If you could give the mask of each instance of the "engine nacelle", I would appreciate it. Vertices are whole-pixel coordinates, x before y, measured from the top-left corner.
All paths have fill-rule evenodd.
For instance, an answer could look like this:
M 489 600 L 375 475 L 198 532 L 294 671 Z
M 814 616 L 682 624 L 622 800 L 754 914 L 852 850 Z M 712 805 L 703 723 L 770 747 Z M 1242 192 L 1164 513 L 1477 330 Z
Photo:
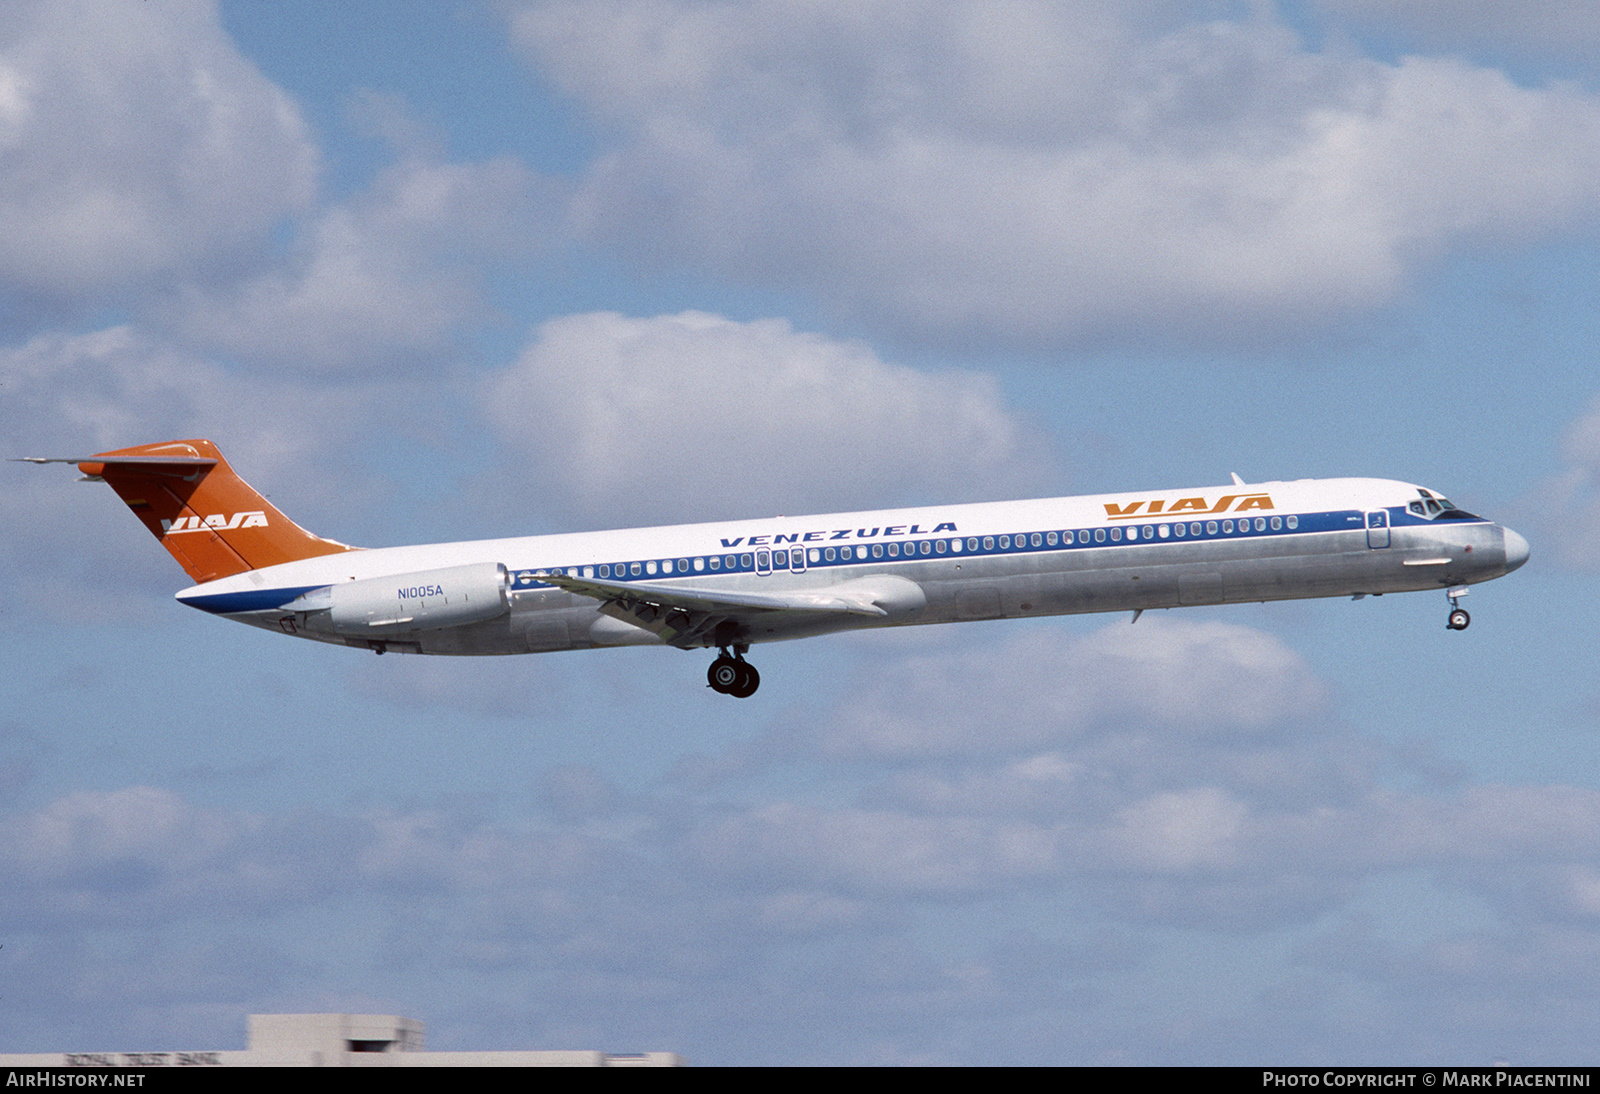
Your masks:
M 431 630 L 485 621 L 507 614 L 511 608 L 507 567 L 499 563 L 482 563 L 336 584 L 327 589 L 330 627 L 338 635 L 371 636 L 400 631 Z

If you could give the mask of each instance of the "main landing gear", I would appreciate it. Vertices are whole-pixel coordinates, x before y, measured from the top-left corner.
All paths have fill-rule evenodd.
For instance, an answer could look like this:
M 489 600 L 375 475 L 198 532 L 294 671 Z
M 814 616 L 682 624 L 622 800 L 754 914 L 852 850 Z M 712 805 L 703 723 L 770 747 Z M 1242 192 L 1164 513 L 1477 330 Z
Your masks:
M 1470 623 L 1470 616 L 1468 612 L 1460 607 L 1458 597 L 1466 595 L 1468 590 L 1464 587 L 1457 587 L 1449 590 L 1447 594 L 1451 607 L 1447 622 L 1447 629 L 1456 630 L 1466 630 Z
M 727 647 L 723 646 L 719 657 L 708 668 L 708 686 L 719 693 L 731 695 L 738 698 L 746 698 L 754 694 L 760 684 L 760 677 L 756 668 L 742 658 L 747 647 L 734 646 L 734 656 L 729 656 Z

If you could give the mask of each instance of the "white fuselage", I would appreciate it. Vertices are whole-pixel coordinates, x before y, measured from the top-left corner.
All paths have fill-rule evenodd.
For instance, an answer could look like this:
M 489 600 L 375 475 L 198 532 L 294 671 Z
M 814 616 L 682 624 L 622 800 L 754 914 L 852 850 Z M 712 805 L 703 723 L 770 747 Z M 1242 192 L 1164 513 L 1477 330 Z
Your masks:
M 204 610 L 296 635 L 368 648 L 439 654 L 506 654 L 633 644 L 746 645 L 853 628 L 1451 588 L 1503 576 L 1527 558 L 1526 540 L 1490 521 L 1465 514 L 1412 512 L 1430 494 L 1409 483 L 1343 478 L 673 526 L 375 549 L 303 559 L 193 586 L 177 598 Z M 483 619 L 446 614 L 376 617 L 369 630 L 330 623 L 329 598 L 353 581 L 365 589 L 450 593 L 430 577 L 485 564 L 504 566 L 492 604 L 474 589 Z M 645 624 L 659 610 L 641 601 L 673 604 L 673 589 L 694 595 L 693 611 L 707 618 L 675 631 Z M 822 600 L 833 592 L 862 610 L 817 611 L 773 605 L 782 597 Z

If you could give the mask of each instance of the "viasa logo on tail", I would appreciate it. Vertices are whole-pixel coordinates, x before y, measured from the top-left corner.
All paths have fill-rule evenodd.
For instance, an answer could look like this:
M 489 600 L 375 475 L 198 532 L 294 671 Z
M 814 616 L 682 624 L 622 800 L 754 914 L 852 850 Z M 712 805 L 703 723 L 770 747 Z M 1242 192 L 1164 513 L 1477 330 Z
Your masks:
M 197 516 L 181 517 L 174 521 L 163 519 L 161 523 L 164 535 L 184 532 L 217 531 L 244 528 L 269 526 L 264 511 L 247 511 L 234 514 L 230 520 L 226 514 L 220 514 L 203 517 Z
M 1168 505 L 1164 499 L 1124 503 L 1103 503 L 1109 520 L 1121 520 L 1159 516 L 1183 516 L 1254 510 L 1271 510 L 1275 507 L 1268 493 L 1242 495 L 1224 495 L 1212 505 L 1203 497 L 1182 498 Z

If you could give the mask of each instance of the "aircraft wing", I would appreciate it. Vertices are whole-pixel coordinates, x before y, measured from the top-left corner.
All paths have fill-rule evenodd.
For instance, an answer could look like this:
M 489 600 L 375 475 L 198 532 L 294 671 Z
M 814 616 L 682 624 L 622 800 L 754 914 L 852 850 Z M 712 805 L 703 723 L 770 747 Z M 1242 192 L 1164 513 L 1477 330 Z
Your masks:
M 669 644 L 686 648 L 714 643 L 714 634 L 724 621 L 736 624 L 775 612 L 798 615 L 849 614 L 878 618 L 922 608 L 926 602 L 921 588 L 908 579 L 889 575 L 879 575 L 810 590 L 789 590 L 771 594 L 704 588 L 690 585 L 625 582 L 541 572 L 535 579 L 573 593 L 602 601 L 601 612 L 653 632 Z

